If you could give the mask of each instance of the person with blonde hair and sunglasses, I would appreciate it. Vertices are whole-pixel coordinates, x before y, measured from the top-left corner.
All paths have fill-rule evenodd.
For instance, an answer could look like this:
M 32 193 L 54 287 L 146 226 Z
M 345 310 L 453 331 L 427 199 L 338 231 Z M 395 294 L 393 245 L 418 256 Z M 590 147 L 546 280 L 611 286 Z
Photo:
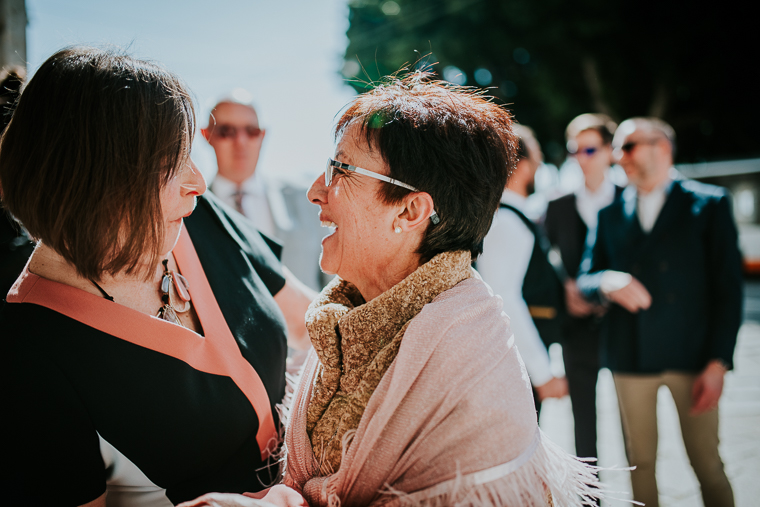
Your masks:
M 563 323 L 561 343 L 574 420 L 575 449 L 578 456 L 586 458 L 597 458 L 596 387 L 599 369 L 599 332 L 604 307 L 587 302 L 579 292 L 576 282 L 589 230 L 595 229 L 599 210 L 609 205 L 623 190 L 613 183 L 609 173 L 612 162 L 612 139 L 617 126 L 610 117 L 603 114 L 588 113 L 577 116 L 566 127 L 567 150 L 581 168 L 584 181 L 574 190 L 549 202 L 544 223 L 546 234 L 555 251 L 559 252 L 566 277 L 563 281 L 566 306 L 568 316 Z

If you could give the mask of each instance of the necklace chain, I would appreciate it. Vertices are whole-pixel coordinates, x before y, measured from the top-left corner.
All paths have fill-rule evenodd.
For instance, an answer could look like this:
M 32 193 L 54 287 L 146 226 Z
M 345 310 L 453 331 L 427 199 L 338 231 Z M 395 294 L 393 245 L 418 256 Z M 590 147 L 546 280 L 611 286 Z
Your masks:
M 179 325 L 183 325 L 178 316 L 187 312 L 191 307 L 191 298 L 189 290 L 189 284 L 185 277 L 173 270 L 168 269 L 168 258 L 162 261 L 164 272 L 159 285 L 159 289 L 163 305 L 158 311 L 156 316 L 162 319 Z M 102 294 L 104 298 L 115 303 L 115 299 L 111 296 L 94 280 L 90 280 Z M 184 304 L 181 309 L 173 300 L 172 295 L 172 289 L 177 293 L 177 299 L 181 300 Z

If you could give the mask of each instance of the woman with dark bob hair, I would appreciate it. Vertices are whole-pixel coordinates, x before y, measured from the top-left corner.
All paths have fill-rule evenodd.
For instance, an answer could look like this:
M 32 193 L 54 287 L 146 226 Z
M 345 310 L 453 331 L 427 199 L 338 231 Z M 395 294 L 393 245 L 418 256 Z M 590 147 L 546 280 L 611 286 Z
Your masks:
M 247 492 L 271 485 L 276 473 L 268 471 L 279 439 L 276 409 L 285 392 L 286 324 L 279 306 L 292 310 L 300 305 L 301 327 L 308 302 L 278 261 L 279 246 L 260 235 L 244 218 L 203 194 L 207 185 L 189 156 L 195 127 L 193 104 L 186 88 L 175 76 L 156 65 L 111 51 L 77 47 L 58 51 L 41 66 L 22 93 L 0 145 L 0 182 L 4 205 L 39 243 L 28 264 L 8 295 L 0 316 L 3 351 L 1 388 L 3 412 L 2 502 L 13 505 L 170 506 L 210 491 Z
M 321 269 L 338 275 L 311 305 L 305 318 L 315 352 L 308 357 L 293 400 L 286 431 L 286 484 L 304 496 L 310 506 L 421 505 L 493 506 L 574 505 L 597 498 L 599 485 L 591 469 L 547 440 L 539 431 L 528 376 L 517 351 L 501 301 L 470 267 L 490 226 L 507 179 L 516 162 L 517 142 L 509 113 L 475 91 L 431 80 L 426 73 L 418 72 L 393 78 L 355 99 L 336 124 L 337 150 L 307 195 L 319 207 L 322 224 L 335 230 L 322 241 Z M 185 505 L 257 505 L 245 496 L 207 495 Z

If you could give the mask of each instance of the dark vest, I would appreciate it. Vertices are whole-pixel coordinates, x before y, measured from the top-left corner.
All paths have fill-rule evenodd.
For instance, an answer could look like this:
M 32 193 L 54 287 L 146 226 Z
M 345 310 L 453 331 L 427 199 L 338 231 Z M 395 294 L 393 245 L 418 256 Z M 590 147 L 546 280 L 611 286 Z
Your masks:
M 522 295 L 527 304 L 534 323 L 544 344 L 548 346 L 552 343 L 560 342 L 562 333 L 562 326 L 566 313 L 564 298 L 564 288 L 557 273 L 549 260 L 549 252 L 551 248 L 548 240 L 537 225 L 529 219 L 518 209 L 510 205 L 501 203 L 499 207 L 508 209 L 515 213 L 524 223 L 532 233 L 535 239 L 533 249 L 523 282 Z

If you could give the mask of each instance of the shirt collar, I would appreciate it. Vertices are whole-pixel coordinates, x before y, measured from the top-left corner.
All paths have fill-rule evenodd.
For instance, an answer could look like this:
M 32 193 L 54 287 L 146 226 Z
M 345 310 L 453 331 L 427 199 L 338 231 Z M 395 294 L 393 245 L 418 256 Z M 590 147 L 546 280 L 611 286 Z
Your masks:
M 212 185 L 212 191 L 216 194 L 222 196 L 231 195 L 238 191 L 238 185 L 230 180 L 219 174 L 217 174 L 214 179 Z M 252 195 L 261 194 L 265 194 L 265 185 L 264 178 L 260 177 L 256 172 L 254 175 L 243 183 L 241 187 L 244 192 Z
M 502 195 L 501 203 L 513 206 L 519 210 L 524 211 L 527 205 L 527 198 L 509 189 L 505 189 Z
M 580 185 L 574 192 L 577 198 L 581 199 L 598 200 L 611 200 L 615 192 L 615 186 L 610 179 L 607 172 L 605 172 L 603 181 L 595 192 L 590 191 L 585 184 Z

